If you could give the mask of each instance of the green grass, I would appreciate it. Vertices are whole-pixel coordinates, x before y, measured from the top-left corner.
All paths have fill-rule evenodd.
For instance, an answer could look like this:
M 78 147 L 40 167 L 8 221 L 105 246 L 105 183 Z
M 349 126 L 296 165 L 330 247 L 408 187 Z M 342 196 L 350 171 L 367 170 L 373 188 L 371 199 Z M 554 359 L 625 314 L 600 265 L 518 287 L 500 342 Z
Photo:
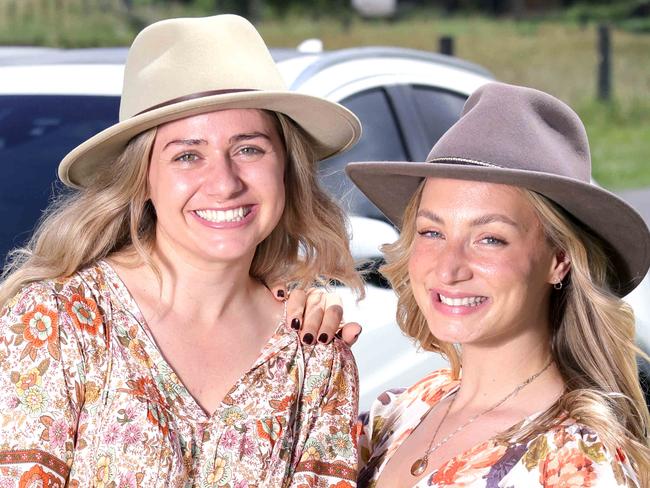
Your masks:
M 553 20 L 498 20 L 481 17 L 443 17 L 431 11 L 417 11 L 397 21 L 370 21 L 354 18 L 345 23 L 335 18 L 313 19 L 291 15 L 282 19 L 269 19 L 257 24 L 268 45 L 294 47 L 307 37 L 320 37 L 327 49 L 366 45 L 393 45 L 436 51 L 440 35 L 455 36 L 456 55 L 487 67 L 499 80 L 535 87 L 551 93 L 568 102 L 583 117 L 592 145 L 594 175 L 604 185 L 612 189 L 650 186 L 650 65 L 647 61 L 650 50 L 650 34 L 633 33 L 617 29 L 612 31 L 613 63 L 613 100 L 608 103 L 595 102 L 597 62 L 595 24 L 580 25 L 568 16 Z M 9 0 L 0 0 L 0 44 L 34 44 L 68 46 L 127 45 L 142 26 L 165 17 L 202 14 L 196 10 L 173 6 L 166 8 L 152 7 L 142 0 L 131 16 L 116 7 L 83 14 L 74 11 L 41 13 L 40 18 L 26 16 L 20 21 L 10 21 L 3 10 Z M 34 2 L 39 0 L 18 0 L 24 2 Z

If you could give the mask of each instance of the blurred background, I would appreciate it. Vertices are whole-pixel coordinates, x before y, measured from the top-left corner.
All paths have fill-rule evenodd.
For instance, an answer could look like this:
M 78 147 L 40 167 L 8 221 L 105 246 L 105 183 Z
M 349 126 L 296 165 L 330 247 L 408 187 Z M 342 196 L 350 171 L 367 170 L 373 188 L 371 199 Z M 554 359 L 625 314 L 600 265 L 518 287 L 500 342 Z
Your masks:
M 586 124 L 592 146 L 594 177 L 604 186 L 614 190 L 650 186 L 650 5 L 650 1 L 481 0 L 239 0 L 0 0 L 0 45 L 31 45 L 63 47 L 127 46 L 142 27 L 162 18 L 207 15 L 230 12 L 246 16 L 256 25 L 270 47 L 295 47 L 308 38 L 320 38 L 325 50 L 369 45 L 400 46 L 449 53 L 484 66 L 502 81 L 531 86 L 554 94 L 574 107 Z

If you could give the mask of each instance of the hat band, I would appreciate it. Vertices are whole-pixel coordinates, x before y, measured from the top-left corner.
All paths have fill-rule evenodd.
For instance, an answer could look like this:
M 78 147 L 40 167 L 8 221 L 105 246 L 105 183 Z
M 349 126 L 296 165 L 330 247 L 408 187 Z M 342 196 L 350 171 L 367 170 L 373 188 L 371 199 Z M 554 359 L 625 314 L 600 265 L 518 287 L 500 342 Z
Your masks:
M 215 90 L 199 92 L 172 99 L 153 106 L 139 112 L 134 115 L 135 116 L 157 109 L 167 106 L 182 102 L 205 97 L 231 93 L 255 91 L 260 91 L 255 89 L 224 89 L 220 90 Z
M 501 166 L 491 163 L 469 159 L 454 157 L 440 157 L 438 158 L 430 159 L 425 162 L 429 163 L 433 163 L 440 162 L 463 165 L 469 165 L 489 167 L 500 168 Z

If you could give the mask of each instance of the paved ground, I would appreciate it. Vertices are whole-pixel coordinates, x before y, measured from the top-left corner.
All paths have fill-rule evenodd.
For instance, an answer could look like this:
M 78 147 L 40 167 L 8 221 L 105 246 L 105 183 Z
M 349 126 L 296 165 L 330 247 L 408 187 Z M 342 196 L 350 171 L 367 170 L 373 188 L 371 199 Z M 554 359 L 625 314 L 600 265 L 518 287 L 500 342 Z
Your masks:
M 650 227 L 650 188 L 627 190 L 616 192 L 620 197 L 632 205 L 641 215 Z

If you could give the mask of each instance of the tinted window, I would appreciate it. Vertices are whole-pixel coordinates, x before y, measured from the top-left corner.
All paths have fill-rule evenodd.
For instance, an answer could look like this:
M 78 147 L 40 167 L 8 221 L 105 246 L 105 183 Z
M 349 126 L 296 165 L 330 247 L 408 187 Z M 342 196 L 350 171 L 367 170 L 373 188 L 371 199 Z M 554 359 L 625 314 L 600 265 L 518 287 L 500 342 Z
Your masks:
M 361 139 L 352 149 L 341 155 L 326 160 L 321 163 L 319 171 L 322 182 L 327 190 L 337 196 L 345 209 L 356 215 L 385 219 L 382 213 L 353 185 L 344 172 L 345 165 L 351 161 L 407 160 L 402 138 L 386 94 L 382 89 L 378 88 L 358 93 L 340 102 L 355 113 L 361 121 L 363 132 Z
M 58 163 L 70 150 L 94 134 L 116 122 L 119 104 L 119 97 L 83 96 L 52 96 L 23 95 L 19 96 L 0 96 L 0 160 L 3 166 L 3 177 L 0 181 L 0 217 L 3 224 L 0 228 L 0 257 L 2 264 L 8 250 L 22 244 L 28 239 L 35 224 L 53 192 L 58 190 L 55 184 Z
M 415 85 L 412 88 L 419 116 L 422 122 L 425 133 L 429 142 L 427 152 L 449 127 L 455 123 L 459 118 L 464 104 L 466 100 L 465 96 L 432 87 Z M 426 154 L 423 154 L 422 159 L 426 158 Z

